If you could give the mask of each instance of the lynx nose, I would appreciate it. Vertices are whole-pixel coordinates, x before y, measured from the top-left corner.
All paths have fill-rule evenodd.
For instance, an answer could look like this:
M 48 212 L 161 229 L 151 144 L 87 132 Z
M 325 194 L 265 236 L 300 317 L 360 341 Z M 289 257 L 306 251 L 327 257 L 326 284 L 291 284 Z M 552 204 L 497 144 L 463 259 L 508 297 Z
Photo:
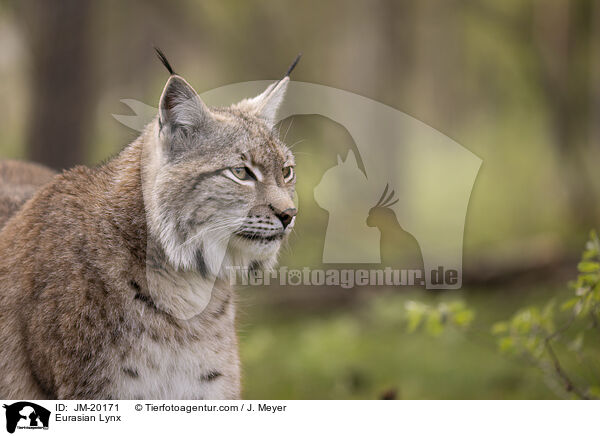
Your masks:
M 276 216 L 278 217 L 282 224 L 284 228 L 285 229 L 291 222 L 293 218 L 297 213 L 297 209 L 295 208 L 289 208 L 285 210 L 280 212 L 275 212 Z

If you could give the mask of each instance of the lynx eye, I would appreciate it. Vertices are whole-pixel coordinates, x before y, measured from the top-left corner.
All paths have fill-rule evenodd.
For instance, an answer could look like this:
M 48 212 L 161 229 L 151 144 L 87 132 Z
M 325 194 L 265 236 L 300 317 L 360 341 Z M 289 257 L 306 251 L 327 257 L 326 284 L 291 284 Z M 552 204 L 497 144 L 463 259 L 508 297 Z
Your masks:
M 234 168 L 230 168 L 231 173 L 237 178 L 241 180 L 247 180 L 251 178 L 251 176 L 249 170 L 245 167 L 232 167 Z
M 285 182 L 288 182 L 292 180 L 294 176 L 294 168 L 291 166 L 287 166 L 282 169 L 282 172 Z

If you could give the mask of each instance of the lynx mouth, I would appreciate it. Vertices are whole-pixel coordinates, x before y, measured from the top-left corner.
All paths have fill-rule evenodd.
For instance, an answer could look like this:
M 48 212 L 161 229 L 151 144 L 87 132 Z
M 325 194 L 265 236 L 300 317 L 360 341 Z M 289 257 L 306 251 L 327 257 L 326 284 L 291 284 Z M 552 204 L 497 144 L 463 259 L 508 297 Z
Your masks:
M 270 235 L 265 235 L 258 233 L 246 231 L 239 231 L 234 234 L 239 237 L 247 240 L 265 242 L 270 242 L 283 239 L 284 234 L 283 232 Z

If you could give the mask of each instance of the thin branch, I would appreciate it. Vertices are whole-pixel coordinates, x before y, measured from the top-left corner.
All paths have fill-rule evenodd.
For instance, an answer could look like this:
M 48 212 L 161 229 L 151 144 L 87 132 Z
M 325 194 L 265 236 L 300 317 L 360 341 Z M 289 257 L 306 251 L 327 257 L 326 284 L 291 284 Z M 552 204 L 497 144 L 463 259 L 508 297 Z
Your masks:
M 575 385 L 570 377 L 566 373 L 562 367 L 558 358 L 556 355 L 550 342 L 551 337 L 545 338 L 545 346 L 548 353 L 552 361 L 556 374 L 562 379 L 565 384 L 565 388 L 568 392 L 572 392 L 582 399 L 590 400 L 588 399 L 592 399 L 584 393 Z

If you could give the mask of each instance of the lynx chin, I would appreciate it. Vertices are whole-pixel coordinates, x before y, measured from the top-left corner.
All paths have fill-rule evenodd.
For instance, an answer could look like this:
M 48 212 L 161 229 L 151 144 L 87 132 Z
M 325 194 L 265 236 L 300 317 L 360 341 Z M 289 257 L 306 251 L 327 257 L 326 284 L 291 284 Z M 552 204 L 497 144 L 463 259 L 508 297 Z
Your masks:
M 188 82 L 175 73 L 161 52 L 157 53 L 171 74 L 160 97 L 158 114 L 137 139 L 108 162 L 96 168 L 77 167 L 52 177 L 19 210 L 15 210 L 0 232 L 0 396 L 4 398 L 52 399 L 231 399 L 240 398 L 240 371 L 235 323 L 235 297 L 228 279 L 228 268 L 271 268 L 276 262 L 278 251 L 294 226 L 297 211 L 293 201 L 295 181 L 294 156 L 281 140 L 275 127 L 277 110 L 282 102 L 295 61 L 285 75 L 259 95 L 224 108 L 208 108 Z

